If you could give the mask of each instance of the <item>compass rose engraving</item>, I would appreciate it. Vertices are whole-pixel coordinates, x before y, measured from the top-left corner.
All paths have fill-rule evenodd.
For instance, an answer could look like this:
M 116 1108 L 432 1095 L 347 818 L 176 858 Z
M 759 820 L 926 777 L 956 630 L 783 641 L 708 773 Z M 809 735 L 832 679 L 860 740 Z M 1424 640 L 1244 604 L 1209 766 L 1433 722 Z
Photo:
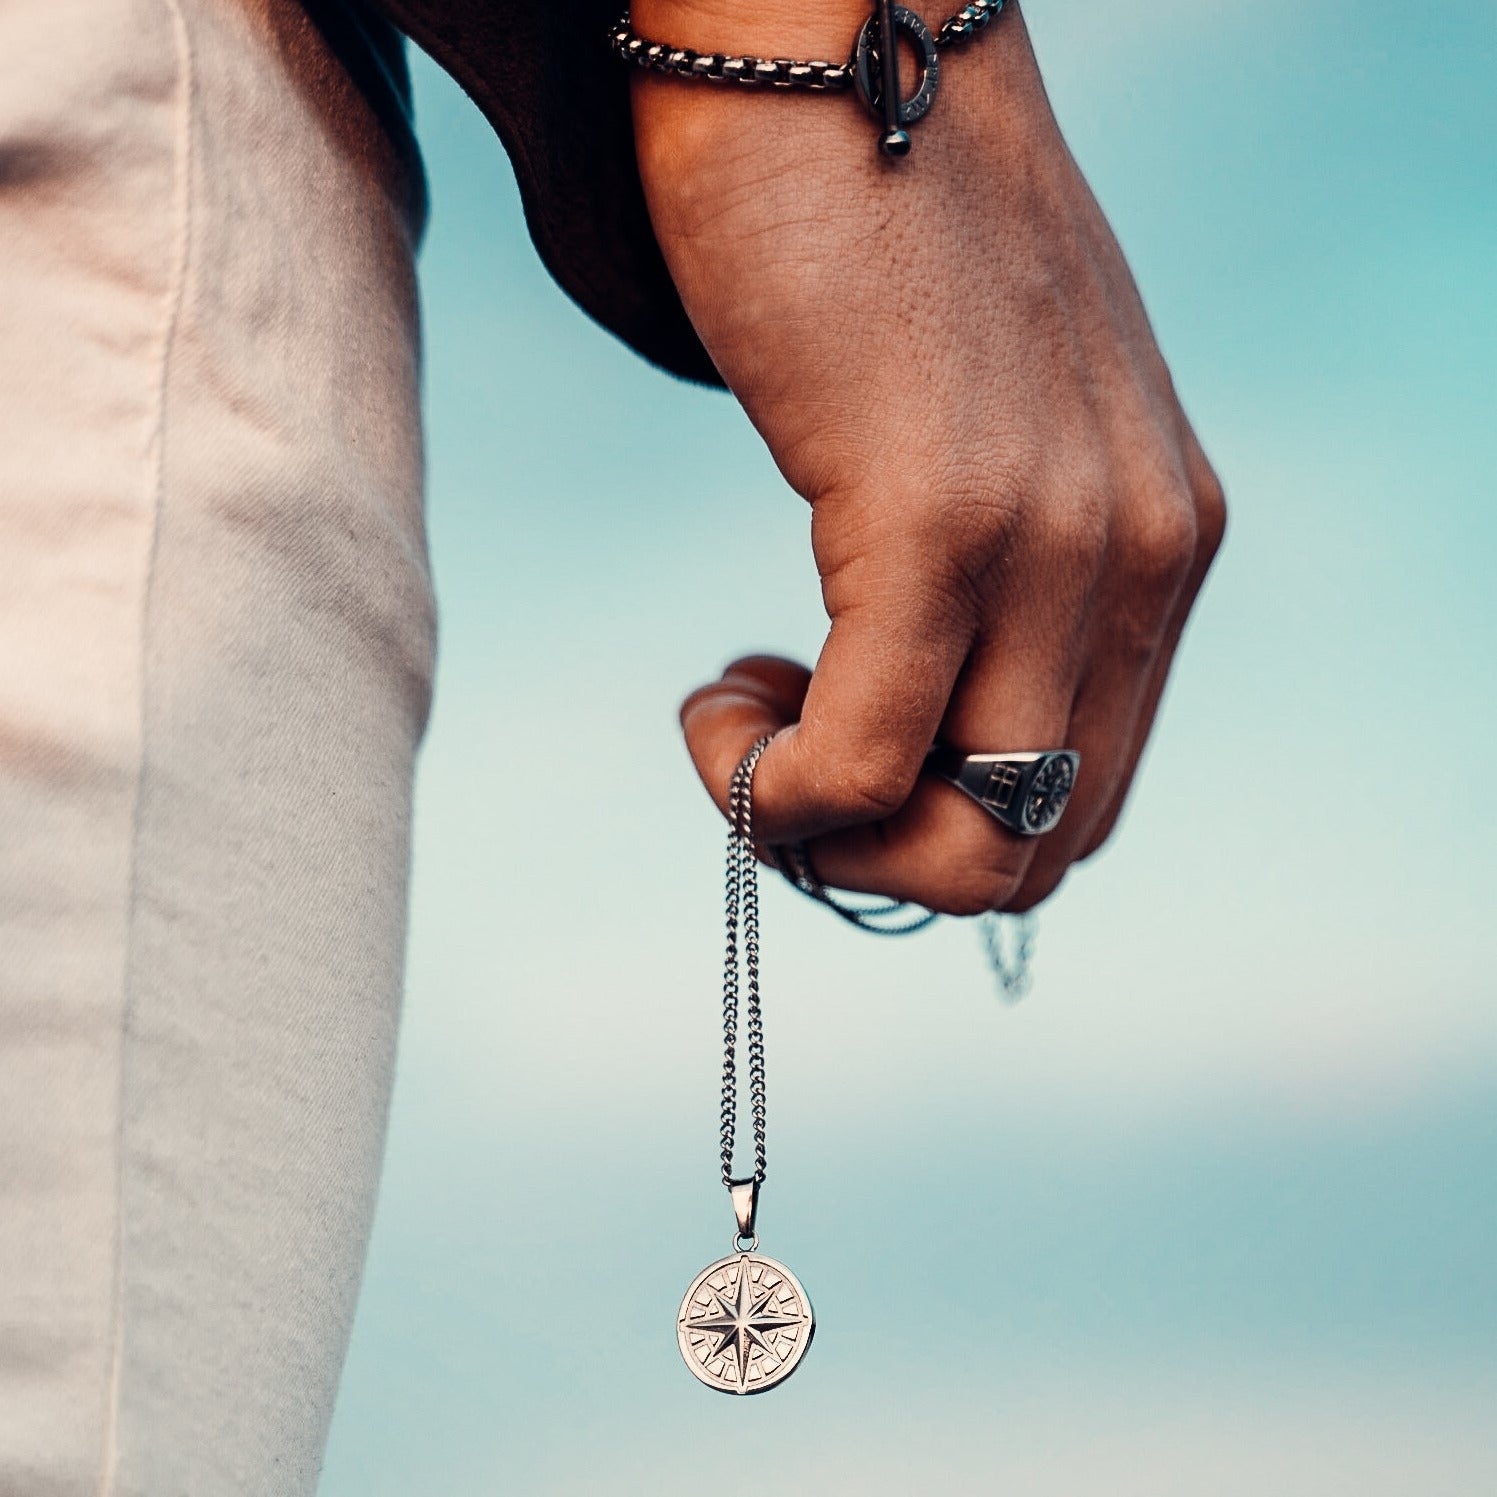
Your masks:
M 773 1259 L 751 1252 L 741 1252 L 715 1262 L 700 1273 L 687 1290 L 678 1317 L 678 1345 L 689 1368 L 702 1382 L 722 1392 L 750 1395 L 768 1390 L 790 1375 L 808 1348 L 814 1332 L 814 1316 L 807 1294 L 791 1272 Z
M 1068 801 L 1075 781 L 1075 765 L 1066 753 L 1054 753 L 1043 762 L 1029 785 L 1024 810 L 1026 828 L 1035 833 L 1041 833 L 1053 826 L 1063 812 Z

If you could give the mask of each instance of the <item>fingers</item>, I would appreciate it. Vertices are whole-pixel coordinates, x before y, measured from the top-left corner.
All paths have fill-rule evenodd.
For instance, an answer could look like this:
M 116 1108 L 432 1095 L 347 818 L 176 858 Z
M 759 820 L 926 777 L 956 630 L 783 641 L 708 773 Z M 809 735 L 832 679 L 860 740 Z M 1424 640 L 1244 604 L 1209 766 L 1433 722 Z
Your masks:
M 1184 627 L 1224 535 L 1226 511 L 1221 487 L 1187 421 L 1180 417 L 1182 459 L 1178 481 L 1158 485 L 1148 503 L 1137 501 L 1122 511 L 1108 570 L 1112 594 L 1097 612 L 1089 672 L 1078 696 L 1070 737 L 1083 756 L 1084 771 L 1063 821 L 1043 842 L 1010 909 L 1030 909 L 1057 888 L 1071 865 L 1095 852 L 1111 834 L 1135 776 Z
M 807 839 L 819 875 L 828 885 L 919 902 L 951 915 L 1033 907 L 1055 890 L 1072 864 L 1100 846 L 1115 822 L 1142 752 L 1182 629 L 1221 540 L 1225 510 L 1203 457 L 1200 470 L 1115 512 L 1104 546 L 1062 546 L 1060 566 L 1011 552 L 1013 582 L 990 596 L 980 633 L 934 595 L 919 609 L 895 590 L 859 587 L 857 608 L 838 613 L 814 675 L 792 662 L 763 656 L 741 660 L 687 701 L 681 715 L 693 761 L 721 808 L 735 766 L 758 737 L 776 734 L 756 777 L 755 826 L 761 844 Z M 1041 838 L 1018 837 L 945 782 L 920 772 L 926 751 L 936 739 L 967 752 L 1032 751 L 1068 747 L 1081 753 L 1081 770 L 1065 817 Z
M 917 781 L 894 814 L 824 833 L 809 843 L 817 872 L 831 886 L 915 901 L 949 914 L 972 914 L 1000 906 L 1018 890 L 1035 847 L 1032 840 L 1016 836 L 970 803 L 965 795 L 934 777 L 917 775 Z M 802 730 L 793 726 L 804 709 L 814 679 L 800 665 L 777 657 L 757 656 L 734 662 L 720 680 L 691 694 L 681 712 L 692 761 L 721 810 L 726 808 L 726 790 L 736 765 L 750 746 L 765 734 L 781 734 L 760 761 L 759 774 L 783 740 Z M 971 745 L 1053 746 L 1060 742 L 1071 713 L 1074 664 L 1051 649 L 1005 651 L 992 644 L 977 652 L 957 685 L 952 715 L 972 734 Z M 756 774 L 755 830 L 761 844 L 800 839 L 765 827 Z M 935 727 L 921 731 L 920 759 L 936 735 Z
M 1023 884 L 1038 842 L 1009 831 L 954 787 L 932 775 L 924 775 L 898 813 L 874 825 L 850 828 L 817 838 L 810 846 L 815 867 L 824 881 L 838 887 L 914 901 L 947 914 L 970 915 L 1005 906 Z M 1042 632 L 1006 647 L 996 637 L 985 640 L 960 678 L 940 736 L 942 741 L 972 752 L 1011 749 L 1021 751 L 1062 746 L 1072 710 L 1077 661 L 1065 638 Z
M 907 584 L 899 596 L 874 588 L 835 618 L 814 673 L 773 657 L 752 657 L 731 665 L 722 680 L 693 694 L 682 708 L 682 722 L 692 760 L 709 791 L 722 807 L 734 766 L 757 738 L 768 732 L 778 735 L 759 763 L 755 779 L 755 830 L 764 841 L 785 842 L 888 816 L 903 806 L 914 786 L 970 645 L 971 632 L 948 603 L 935 595 L 913 597 Z
M 766 735 L 777 734 L 799 718 L 812 674 L 802 664 L 780 657 L 761 655 L 746 657 L 727 666 L 720 679 L 693 692 L 682 705 L 680 718 L 688 749 L 701 780 L 718 807 L 726 816 L 728 790 L 735 768 L 754 743 Z M 760 822 L 760 785 L 763 759 L 755 777 L 755 823 Z
M 1188 423 L 1185 428 L 1187 465 L 1196 518 L 1197 542 L 1191 569 L 1179 594 L 1159 652 L 1151 667 L 1117 785 L 1103 810 L 1096 816 L 1077 855 L 1077 861 L 1090 857 L 1103 846 L 1115 829 L 1149 739 L 1183 632 L 1226 534 L 1227 510 L 1223 488 Z
M 1081 767 L 1061 821 L 1050 831 L 1032 840 L 1032 852 L 1022 881 L 1003 907 L 1014 913 L 1030 910 L 1054 893 L 1088 843 L 1093 827 L 1114 801 L 1130 769 L 1128 757 L 1148 676 L 1130 662 L 1115 658 L 1091 673 L 1078 694 L 1063 745 L 1080 753 Z
M 837 614 L 814 676 L 785 661 L 757 657 L 734 663 L 719 682 L 693 693 L 681 715 L 692 759 L 721 808 L 734 767 L 757 738 L 778 734 L 757 767 L 754 827 L 761 843 L 814 838 L 811 852 L 822 880 L 839 887 L 916 901 L 945 913 L 970 914 L 1002 905 L 1020 887 L 1034 844 L 1008 831 L 945 782 L 920 774 L 926 754 L 936 739 L 972 751 L 1062 747 L 1081 663 L 1077 643 L 1101 550 L 1083 564 L 1067 552 L 1062 565 L 1031 568 L 1028 585 L 1009 588 L 979 642 L 938 594 L 912 615 L 907 597 L 877 613 L 866 602 L 899 595 L 861 580 L 858 608 Z
M 1067 745 L 1079 751 L 1083 765 L 1062 821 L 1039 839 L 1026 879 L 1007 908 L 1016 911 L 1029 910 L 1053 893 L 1087 845 L 1096 823 L 1124 791 L 1136 765 L 1132 753 L 1138 723 L 1160 655 L 1169 647 L 1168 632 L 1194 563 L 1198 543 L 1194 517 L 1184 497 L 1158 500 L 1151 516 L 1118 525 L 1110 545 L 1109 581 L 1094 608 L 1087 651 L 1088 663 L 1068 727 Z
M 1097 852 L 1114 831 L 1135 778 L 1154 723 L 1185 624 L 1210 564 L 1208 559 L 1194 573 L 1168 627 L 1156 660 L 1149 672 L 1127 730 L 1123 755 L 1104 802 L 1085 823 L 1085 833 L 1073 851 L 1072 861 L 1081 861 Z M 1044 897 L 1046 892 L 1026 891 Z

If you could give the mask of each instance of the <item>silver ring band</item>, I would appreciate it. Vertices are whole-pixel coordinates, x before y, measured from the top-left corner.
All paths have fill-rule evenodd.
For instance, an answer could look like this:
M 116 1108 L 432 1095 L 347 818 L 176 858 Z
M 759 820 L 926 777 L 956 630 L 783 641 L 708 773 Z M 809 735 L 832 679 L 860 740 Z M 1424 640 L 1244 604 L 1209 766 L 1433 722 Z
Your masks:
M 1022 836 L 1037 836 L 1053 830 L 1059 823 L 1075 785 L 1080 765 L 1080 755 L 1073 750 L 976 754 L 966 754 L 938 745 L 927 757 L 925 767 L 961 790 L 1005 827 Z

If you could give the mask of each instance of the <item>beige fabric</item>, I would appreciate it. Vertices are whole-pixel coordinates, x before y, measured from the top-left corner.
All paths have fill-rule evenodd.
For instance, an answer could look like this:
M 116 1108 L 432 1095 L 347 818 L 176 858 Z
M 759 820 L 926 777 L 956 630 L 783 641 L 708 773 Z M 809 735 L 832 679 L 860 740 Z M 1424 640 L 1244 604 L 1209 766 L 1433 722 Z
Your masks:
M 382 1144 L 402 970 L 411 764 L 427 711 L 434 631 L 420 500 L 413 185 L 293 0 L 4 0 L 0 5 L 0 1494 L 9 1497 L 206 1497 L 312 1491 L 352 1317 Z

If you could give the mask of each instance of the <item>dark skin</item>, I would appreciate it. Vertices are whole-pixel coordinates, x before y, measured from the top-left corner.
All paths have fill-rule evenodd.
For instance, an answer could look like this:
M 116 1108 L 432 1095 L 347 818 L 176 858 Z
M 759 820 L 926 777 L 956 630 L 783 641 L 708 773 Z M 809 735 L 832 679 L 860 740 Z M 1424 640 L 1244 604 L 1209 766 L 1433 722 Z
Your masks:
M 681 719 L 694 764 L 721 808 L 735 764 L 760 735 L 776 733 L 756 772 L 756 825 L 766 843 L 805 838 L 827 883 L 919 902 L 952 915 L 1033 908 L 1111 835 L 1138 767 L 1180 638 L 1226 527 L 1222 489 L 1182 409 L 1120 248 L 1061 137 L 1016 6 L 958 55 L 947 54 L 939 98 L 902 163 L 878 156 L 874 121 L 848 98 L 768 95 L 640 74 L 635 84 L 635 140 L 654 225 L 689 315 L 790 485 L 812 505 L 812 546 L 831 627 L 814 672 L 791 660 L 750 656 L 686 699 Z M 769 56 L 840 57 L 867 13 L 867 0 L 635 0 L 636 29 L 679 45 Z M 1038 840 L 1012 835 L 954 789 L 919 771 L 937 738 L 970 753 L 1074 747 L 1083 757 L 1076 789 L 1060 827 Z

